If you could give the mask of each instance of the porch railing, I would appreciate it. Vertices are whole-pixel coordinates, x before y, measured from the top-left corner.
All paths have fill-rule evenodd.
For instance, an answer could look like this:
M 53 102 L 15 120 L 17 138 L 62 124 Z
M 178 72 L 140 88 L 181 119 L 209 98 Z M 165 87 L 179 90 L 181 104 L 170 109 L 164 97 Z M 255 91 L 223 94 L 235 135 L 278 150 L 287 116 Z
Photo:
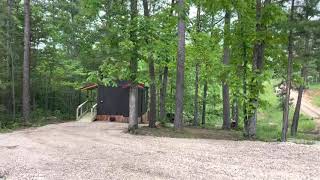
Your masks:
M 84 102 L 77 107 L 76 114 L 76 120 L 78 120 L 85 115 L 88 111 L 88 100 Z
M 95 104 L 91 107 L 91 114 L 92 116 L 96 115 L 97 111 L 97 103 Z

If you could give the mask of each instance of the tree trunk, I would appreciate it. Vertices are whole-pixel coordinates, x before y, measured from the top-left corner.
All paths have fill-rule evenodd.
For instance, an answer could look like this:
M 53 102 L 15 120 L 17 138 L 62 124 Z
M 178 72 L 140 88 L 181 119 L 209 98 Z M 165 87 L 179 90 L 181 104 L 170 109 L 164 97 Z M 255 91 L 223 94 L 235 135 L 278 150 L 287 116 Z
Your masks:
M 161 83 L 160 94 L 160 119 L 163 120 L 166 118 L 166 100 L 167 92 L 168 76 L 168 67 L 166 66 L 164 67 L 163 78 Z
M 289 117 L 290 107 L 289 105 L 290 101 L 291 83 L 292 74 L 293 54 L 293 33 L 292 28 L 290 28 L 288 40 L 288 60 L 287 75 L 286 90 L 286 94 L 284 107 L 283 116 L 283 121 L 282 128 L 281 141 L 284 142 L 287 140 L 287 134 Z M 291 12 L 290 16 L 289 23 L 293 23 L 294 4 L 294 0 L 292 0 L 291 7 Z
M 248 65 L 247 54 L 246 45 L 244 41 L 243 44 L 243 81 L 242 79 L 243 83 L 243 93 L 245 100 L 244 98 L 243 105 L 243 111 L 244 119 L 248 118 L 247 109 L 247 63 Z
M 291 126 L 291 134 L 292 136 L 296 136 L 298 128 L 298 121 L 299 123 L 301 105 L 303 94 L 307 80 L 307 68 L 305 63 L 304 61 L 301 71 L 301 77 L 303 78 L 303 82 L 299 87 L 298 94 L 298 98 L 296 104 L 293 118 Z M 309 54 L 309 37 L 307 34 L 305 37 L 304 52 L 305 56 L 308 56 Z M 308 21 L 309 17 L 309 13 L 307 9 L 305 16 L 305 20 Z
M 161 79 L 160 96 L 159 100 L 160 104 L 159 111 L 160 111 L 159 116 L 161 120 L 164 120 L 166 117 L 166 99 L 167 95 L 168 77 L 168 68 L 167 64 L 164 68 L 163 73 L 163 79 Z M 171 2 L 171 10 L 170 12 L 171 16 L 174 16 L 174 10 L 176 2 L 177 1 L 173 0 Z M 172 91 L 172 86 L 171 89 Z M 172 112 L 172 109 L 171 110 Z
M 157 106 L 158 104 L 157 112 L 159 118 L 160 116 L 160 108 L 161 104 L 160 106 L 161 97 L 161 93 L 162 89 L 161 91 L 162 85 L 161 87 L 162 83 L 163 75 L 159 70 L 159 80 L 158 78 L 159 82 L 160 85 L 158 90 L 157 88 L 158 92 L 157 90 L 157 96 L 159 100 L 158 99 L 158 103 Z
M 129 132 L 134 132 L 137 127 L 138 129 L 138 89 L 135 84 L 136 84 L 137 73 L 138 67 L 138 48 L 136 44 L 137 40 L 137 33 L 135 28 L 133 28 L 130 32 L 130 39 L 135 45 L 132 51 L 130 63 L 130 75 L 131 85 L 129 95 L 129 126 L 128 128 Z M 137 0 L 130 0 L 131 16 L 131 22 L 130 22 L 132 27 L 137 27 L 137 24 L 136 19 L 138 15 L 138 5 Z
M 222 82 L 223 106 L 223 123 L 222 128 L 225 129 L 230 129 L 230 124 L 231 126 L 230 119 L 230 107 L 229 88 L 228 84 L 225 79 Z M 230 24 L 231 14 L 230 10 L 226 10 L 225 15 L 224 35 L 224 46 L 223 63 L 224 65 L 228 65 L 230 60 Z
M 302 85 L 300 85 L 298 91 L 298 97 L 295 108 L 293 119 L 291 127 L 291 134 L 292 136 L 296 136 L 298 127 L 298 123 L 300 115 L 300 111 L 302 99 L 303 94 L 304 90 L 304 86 Z
M 7 0 L 8 9 L 8 13 L 7 30 L 7 45 L 9 52 L 8 59 L 8 63 L 11 62 L 11 90 L 12 115 L 12 119 L 15 120 L 16 116 L 15 90 L 15 70 L 14 59 L 15 59 L 12 47 L 12 42 L 14 42 L 14 37 L 12 34 L 13 29 L 12 18 L 12 12 L 13 4 L 12 0 Z M 10 73 L 10 72 L 9 72 L 8 77 Z
M 49 90 L 48 92 L 49 86 L 48 88 L 49 84 L 50 84 L 48 75 L 46 75 L 45 88 L 45 115 L 46 119 L 48 117 L 49 103 Z
M 31 44 L 30 39 L 31 35 L 30 22 L 30 0 L 24 0 L 24 52 L 23 71 L 23 76 L 22 103 L 22 107 L 23 119 L 25 123 L 28 123 L 30 119 L 30 46 Z
M 238 128 L 239 116 L 239 110 L 238 101 L 236 98 L 232 104 L 232 118 L 234 122 L 234 124 L 233 128 L 236 128 L 234 129 Z
M 242 66 L 242 80 L 243 96 L 244 100 L 243 101 L 243 110 L 242 108 L 243 115 L 246 120 L 247 116 L 247 80 L 247 71 L 248 67 L 247 50 L 247 45 L 244 38 L 244 27 L 245 29 L 244 23 L 245 23 L 242 17 L 243 15 L 239 12 L 238 11 L 238 16 L 240 21 L 241 27 L 240 29 L 242 38 L 242 58 L 243 63 Z
M 156 99 L 157 99 L 156 88 L 155 72 L 154 61 L 151 55 L 151 52 L 149 52 L 148 59 L 149 68 L 150 84 L 150 102 L 149 106 L 150 111 L 149 118 L 149 127 L 151 128 L 155 128 L 156 126 L 156 118 L 157 112 L 156 108 L 157 104 Z M 148 22 L 150 15 L 148 4 L 148 0 L 143 0 L 144 14 L 145 17 L 147 22 Z M 146 43 L 149 44 L 149 39 L 146 39 Z
M 176 90 L 176 106 L 174 123 L 174 127 L 177 129 L 181 129 L 183 126 L 183 106 L 184 100 L 183 102 L 184 90 L 184 73 L 185 53 L 185 4 L 184 0 L 178 0 L 179 11 L 178 14 L 179 18 L 178 29 L 178 38 L 179 36 L 178 43 L 177 64 L 177 69 Z
M 150 110 L 149 123 L 149 127 L 152 128 L 156 127 L 156 119 L 157 111 L 156 107 L 157 105 L 156 98 L 157 100 L 156 87 L 155 76 L 154 61 L 152 57 L 149 57 L 149 71 L 151 83 L 150 84 Z
M 7 66 L 6 80 L 9 85 L 10 82 L 10 77 L 11 73 L 10 62 L 11 59 L 10 54 L 9 52 L 11 48 L 10 45 L 10 24 L 9 26 L 10 21 L 10 17 L 9 15 L 5 22 L 6 26 L 6 33 L 5 37 L 6 43 L 5 49 L 6 48 L 5 54 L 6 52 L 6 68 Z M 11 100 L 12 100 L 9 94 L 12 92 L 8 92 L 8 95 L 6 95 L 6 103 L 9 115 L 12 111 L 11 110 L 12 104 Z M 9 9 L 8 12 L 9 14 Z M 9 8 L 8 6 L 7 8 Z
M 193 124 L 194 126 L 198 126 L 199 124 L 199 117 L 198 113 L 199 109 L 198 97 L 199 87 L 199 65 L 197 62 L 195 70 L 195 87 L 194 104 L 194 120 Z
M 129 92 L 129 124 L 128 131 L 132 133 L 136 132 L 135 131 L 138 127 L 138 97 L 138 87 L 134 86 L 131 86 Z
M 207 92 L 208 88 L 207 85 L 207 81 L 204 82 L 203 97 L 202 112 L 202 124 L 204 127 L 206 120 L 206 112 L 207 96 Z
M 195 86 L 194 103 L 194 120 L 193 124 L 194 126 L 198 126 L 199 124 L 199 105 L 198 101 L 199 85 L 199 70 L 200 66 L 198 62 L 197 62 L 195 66 Z M 201 9 L 200 5 L 198 5 L 197 10 L 197 20 L 196 25 L 197 33 L 200 33 L 201 29 L 201 23 L 200 25 L 201 15 Z M 197 44 L 196 45 L 197 47 Z
M 301 102 L 302 104 L 303 93 L 305 88 L 306 76 L 307 76 L 306 67 L 304 64 L 301 70 L 301 76 L 303 79 L 303 84 L 300 85 L 298 91 L 298 98 L 296 104 L 293 118 L 291 126 L 291 134 L 292 136 L 296 136 L 298 127 L 298 124 L 300 116 Z M 307 44 L 306 47 L 307 49 Z
M 257 112 L 259 103 L 258 101 L 259 93 L 259 89 L 256 89 L 259 87 L 259 83 L 257 80 L 258 76 L 260 76 L 263 66 L 264 52 L 265 48 L 265 44 L 264 40 L 257 39 L 254 46 L 253 55 L 252 70 L 254 75 L 252 79 L 251 80 L 249 87 L 250 95 L 249 103 L 247 107 L 247 116 L 245 116 L 244 120 L 244 124 L 245 136 L 249 138 L 255 138 L 256 134 L 256 133 Z M 256 34 L 258 35 L 262 33 L 266 29 L 265 25 L 261 23 L 262 15 L 262 5 L 261 0 L 256 0 Z M 267 5 L 270 1 L 265 0 L 265 5 Z

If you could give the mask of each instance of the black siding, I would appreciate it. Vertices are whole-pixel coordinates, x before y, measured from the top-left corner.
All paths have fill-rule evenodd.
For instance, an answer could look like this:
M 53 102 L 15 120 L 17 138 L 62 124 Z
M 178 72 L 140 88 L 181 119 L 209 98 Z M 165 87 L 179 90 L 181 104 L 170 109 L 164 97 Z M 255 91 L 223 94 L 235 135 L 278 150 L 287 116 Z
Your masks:
M 126 117 L 130 116 L 129 115 L 129 88 L 115 87 L 106 87 L 101 85 L 100 84 L 98 88 L 97 109 L 97 115 L 122 115 Z M 138 115 L 141 116 L 145 113 L 147 112 L 148 106 L 148 90 L 149 89 L 145 88 L 143 89 L 139 89 L 138 92 Z

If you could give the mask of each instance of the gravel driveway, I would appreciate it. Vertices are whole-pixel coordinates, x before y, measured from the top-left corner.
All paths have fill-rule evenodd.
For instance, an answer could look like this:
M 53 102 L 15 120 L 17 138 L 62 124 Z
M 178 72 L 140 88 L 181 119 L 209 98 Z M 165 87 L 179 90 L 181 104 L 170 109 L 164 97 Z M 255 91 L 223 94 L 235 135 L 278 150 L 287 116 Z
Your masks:
M 98 122 L 89 124 L 73 122 L 46 126 L 39 128 L 20 131 L 0 135 L 0 176 L 4 176 L 8 179 L 52 179 L 56 180 L 63 179 L 71 180 L 76 179 L 182 179 L 301 179 L 320 179 L 320 145 L 301 145 L 289 143 L 266 143 L 262 142 L 188 139 L 160 138 L 143 136 L 135 136 L 124 133 L 126 124 Z
M 320 134 L 320 107 L 317 107 L 311 103 L 313 97 L 310 97 L 307 90 L 307 92 L 305 93 L 304 93 L 301 104 L 301 112 L 310 117 L 315 121 L 316 125 L 315 133 Z M 294 103 L 296 103 L 296 101 L 298 98 L 298 94 L 296 91 L 292 91 L 291 93 L 291 97 L 294 99 Z

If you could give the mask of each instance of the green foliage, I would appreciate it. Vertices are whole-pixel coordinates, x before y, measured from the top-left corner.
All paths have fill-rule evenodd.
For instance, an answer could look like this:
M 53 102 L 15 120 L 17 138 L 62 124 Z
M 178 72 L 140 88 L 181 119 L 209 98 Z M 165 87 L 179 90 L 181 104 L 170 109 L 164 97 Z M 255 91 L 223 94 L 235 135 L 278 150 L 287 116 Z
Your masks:
M 320 90 L 320 83 L 315 83 L 317 84 L 313 84 L 309 85 L 309 89 L 312 90 Z
M 275 81 L 266 83 L 265 82 L 266 90 L 262 96 L 262 100 L 268 103 L 260 109 L 259 116 L 260 118 L 257 124 L 257 139 L 265 141 L 278 141 L 281 134 L 282 129 L 281 125 L 283 113 L 281 108 L 279 108 L 279 102 L 277 97 L 274 91 L 274 85 L 278 83 Z M 307 136 L 303 136 L 303 134 L 313 131 L 315 128 L 315 122 L 311 119 L 301 114 L 299 122 L 299 132 L 300 136 L 296 137 L 297 139 L 301 138 L 305 138 Z M 293 107 L 292 107 L 290 113 L 289 119 L 292 119 L 293 115 Z M 316 139 L 309 138 L 311 141 Z M 289 126 L 290 128 L 290 123 Z

